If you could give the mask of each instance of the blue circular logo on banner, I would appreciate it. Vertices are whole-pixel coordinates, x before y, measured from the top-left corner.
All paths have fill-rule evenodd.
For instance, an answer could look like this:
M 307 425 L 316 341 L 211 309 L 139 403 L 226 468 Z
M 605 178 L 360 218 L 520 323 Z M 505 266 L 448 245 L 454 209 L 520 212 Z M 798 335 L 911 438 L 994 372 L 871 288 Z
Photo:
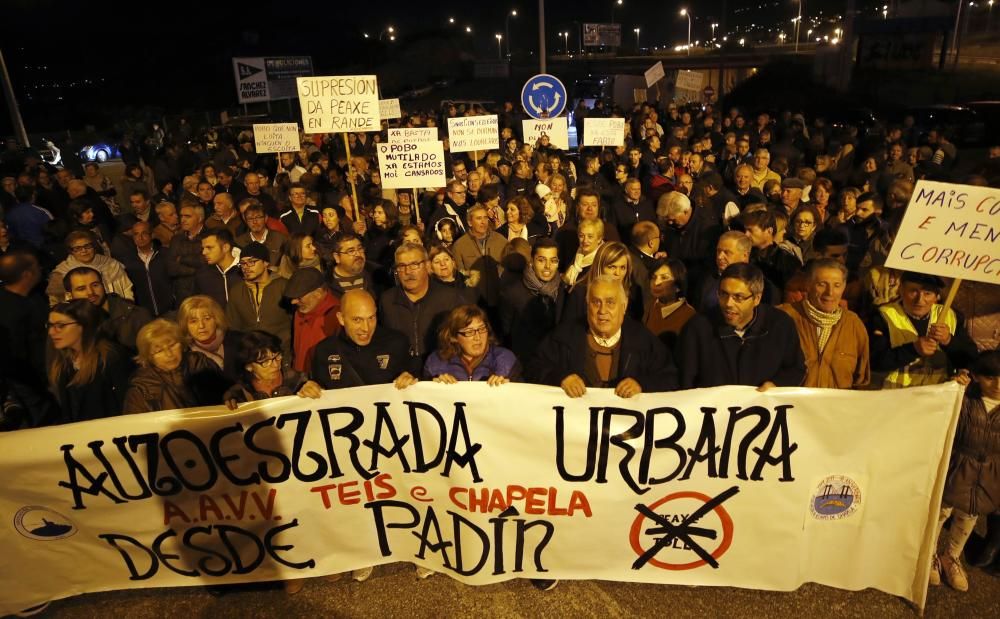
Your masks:
M 565 87 L 559 79 L 549 74 L 538 74 L 528 80 L 522 88 L 521 99 L 522 106 L 527 114 L 535 119 L 553 118 L 559 116 L 565 109 L 567 102 L 567 92 Z

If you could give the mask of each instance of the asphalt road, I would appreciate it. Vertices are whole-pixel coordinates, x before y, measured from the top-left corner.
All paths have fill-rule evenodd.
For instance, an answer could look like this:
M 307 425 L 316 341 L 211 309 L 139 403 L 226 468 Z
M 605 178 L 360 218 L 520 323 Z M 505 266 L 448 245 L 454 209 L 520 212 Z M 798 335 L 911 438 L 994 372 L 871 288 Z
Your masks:
M 410 564 L 396 563 L 378 568 L 369 580 L 361 584 L 345 578 L 335 583 L 316 578 L 308 581 L 301 593 L 288 597 L 279 585 L 259 585 L 216 597 L 203 588 L 152 589 L 91 594 L 54 602 L 41 617 L 84 618 L 209 617 L 213 619 L 264 617 L 517 617 L 579 617 L 624 618 L 657 616 L 710 618 L 721 617 L 844 617 L 918 617 L 917 609 L 904 600 L 873 590 L 852 592 L 811 584 L 789 593 L 728 588 L 672 586 L 594 581 L 562 581 L 553 591 L 539 592 L 525 579 L 472 588 L 442 575 L 418 581 Z M 960 593 L 943 586 L 930 589 L 926 617 L 1000 618 L 1000 579 L 970 569 L 970 592 Z

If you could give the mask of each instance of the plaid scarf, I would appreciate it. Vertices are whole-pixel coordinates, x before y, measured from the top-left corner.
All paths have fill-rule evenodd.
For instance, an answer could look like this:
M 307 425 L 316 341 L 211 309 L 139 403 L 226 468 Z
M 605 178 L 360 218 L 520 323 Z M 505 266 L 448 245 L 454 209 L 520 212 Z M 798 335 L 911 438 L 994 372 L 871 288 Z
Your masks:
M 833 328 L 839 321 L 843 314 L 843 309 L 839 307 L 832 313 L 823 312 L 811 305 L 808 299 L 803 299 L 803 306 L 806 311 L 806 317 L 820 329 L 819 336 L 819 352 L 822 353 L 830 337 Z

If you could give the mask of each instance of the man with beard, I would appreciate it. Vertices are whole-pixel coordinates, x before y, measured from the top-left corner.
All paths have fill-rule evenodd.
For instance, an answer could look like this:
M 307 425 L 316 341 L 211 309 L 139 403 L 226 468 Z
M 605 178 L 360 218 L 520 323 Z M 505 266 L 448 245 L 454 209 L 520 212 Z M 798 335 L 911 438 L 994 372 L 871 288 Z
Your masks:
M 531 250 L 531 260 L 520 279 L 509 282 L 502 292 L 500 302 L 500 316 L 504 340 L 518 359 L 527 360 L 532 357 L 540 341 L 559 324 L 567 290 L 560 283 L 558 246 L 552 238 L 544 237 L 537 240 Z
M 291 318 L 283 303 L 283 298 L 288 282 L 285 278 L 272 274 L 269 268 L 269 249 L 261 243 L 251 242 L 240 253 L 239 264 L 243 277 L 243 284 L 236 284 L 230 291 L 229 301 L 225 308 L 229 329 L 240 331 L 263 330 L 276 336 L 282 341 L 282 354 L 291 359 Z
M 342 295 L 348 291 L 361 288 L 369 292 L 373 297 L 379 294 L 385 287 L 387 277 L 383 275 L 379 265 L 368 262 L 362 238 L 350 231 L 336 235 L 332 252 L 334 263 L 331 275 L 331 290 L 338 295 Z
M 140 329 L 153 319 L 149 311 L 115 294 L 108 294 L 99 271 L 91 267 L 81 266 L 68 271 L 64 277 L 64 285 L 71 299 L 83 299 L 105 311 L 108 317 L 101 325 L 100 329 L 109 338 L 115 341 L 132 353 L 136 353 L 136 337 Z

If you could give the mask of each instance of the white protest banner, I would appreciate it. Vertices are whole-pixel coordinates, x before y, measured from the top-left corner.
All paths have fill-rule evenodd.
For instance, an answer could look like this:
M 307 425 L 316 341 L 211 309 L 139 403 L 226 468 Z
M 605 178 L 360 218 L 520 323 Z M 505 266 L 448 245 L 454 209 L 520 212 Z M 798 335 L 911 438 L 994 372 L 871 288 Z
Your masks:
M 335 76 L 301 77 L 296 78 L 302 117 L 303 126 L 307 133 L 340 132 L 372 132 L 380 130 L 379 102 L 376 75 L 361 75 L 359 76 Z
M 569 149 L 568 124 L 567 116 L 548 119 L 526 119 L 522 121 L 523 134 L 524 142 L 533 146 L 537 144 L 538 139 L 543 136 L 547 136 L 553 146 L 565 150 Z
M 270 100 L 270 96 L 264 58 L 233 58 L 233 64 L 237 87 L 238 100 L 241 104 Z
M 652 86 L 657 82 L 665 77 L 665 73 L 662 61 L 658 61 L 658 62 L 645 71 L 645 79 L 648 87 Z
M 851 590 L 872 587 L 923 605 L 946 470 L 963 392 L 955 383 L 880 392 L 778 388 L 762 393 L 747 386 L 616 397 L 610 389 L 588 389 L 583 398 L 569 399 L 560 388 L 518 384 L 489 387 L 484 383 L 437 384 L 427 381 L 401 391 L 387 385 L 328 391 L 316 400 L 288 397 L 247 404 L 232 412 L 222 406 L 116 417 L 58 427 L 0 433 L 2 544 L 0 615 L 47 601 L 90 591 L 231 583 L 320 576 L 388 562 L 410 561 L 475 585 L 520 578 L 563 578 L 738 587 L 791 591 L 808 581 Z
M 447 183 L 447 172 L 442 141 L 426 142 L 387 143 L 377 145 L 378 158 L 383 187 L 387 189 L 397 189 L 431 187 L 444 187 Z
M 1000 284 L 1000 189 L 920 180 L 916 185 L 886 262 L 887 267 L 947 277 Z
M 497 115 L 486 115 L 482 116 L 448 118 L 449 144 L 450 152 L 454 153 L 484 150 L 494 150 L 499 148 L 499 127 Z
M 704 77 L 701 72 L 695 71 L 683 70 L 678 72 L 675 84 L 676 89 L 696 91 L 701 92 Z
M 255 144 L 255 152 L 259 154 L 265 153 L 298 152 L 300 147 L 299 129 L 297 123 L 275 123 L 273 124 L 254 124 L 253 129 Z
M 584 118 L 584 146 L 622 146 L 625 142 L 624 132 L 625 132 L 624 118 Z
M 395 98 L 393 99 L 387 99 L 379 100 L 379 109 L 381 120 L 396 119 L 400 118 L 402 116 L 399 99 Z
M 438 127 L 405 127 L 401 128 L 388 128 L 388 143 L 413 142 L 418 142 L 439 141 Z

